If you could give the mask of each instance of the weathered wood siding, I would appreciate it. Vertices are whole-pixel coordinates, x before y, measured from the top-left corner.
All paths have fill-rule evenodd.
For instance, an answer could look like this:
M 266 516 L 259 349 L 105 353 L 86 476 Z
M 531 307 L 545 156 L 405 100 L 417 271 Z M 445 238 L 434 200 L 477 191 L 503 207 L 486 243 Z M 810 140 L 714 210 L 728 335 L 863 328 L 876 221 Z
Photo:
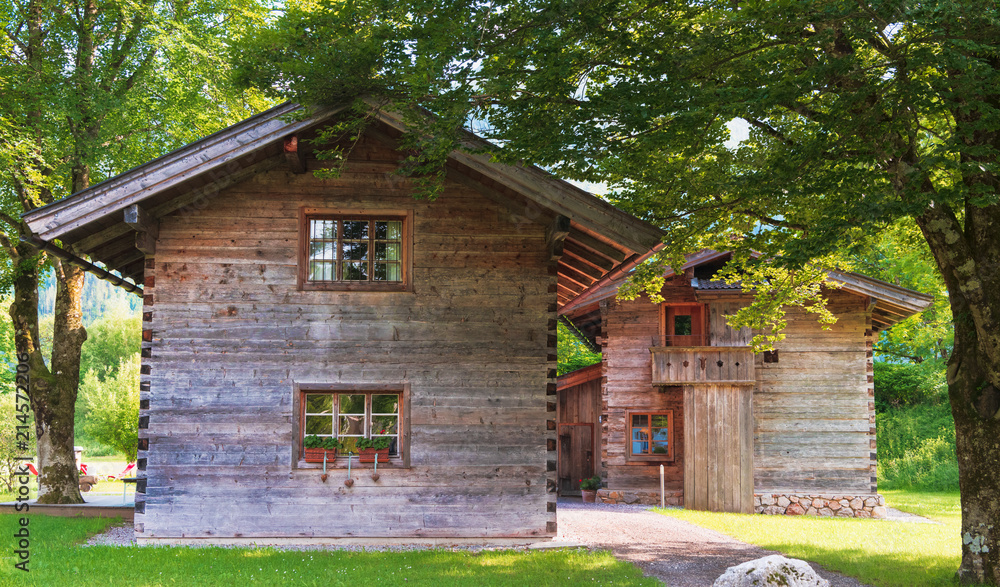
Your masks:
M 325 181 L 275 168 L 225 190 L 196 210 L 162 218 L 154 265 L 147 273 L 148 341 L 143 344 L 143 417 L 148 417 L 148 451 L 141 451 L 146 477 L 135 524 L 141 539 L 184 537 L 508 537 L 552 535 L 555 530 L 555 384 L 548 328 L 554 328 L 556 279 L 547 249 L 544 226 L 518 221 L 472 189 L 450 182 L 438 201 L 413 200 L 408 184 L 391 175 L 400 155 L 377 141 L 363 138 L 341 178 Z M 410 384 L 410 469 L 380 467 L 381 479 L 372 481 L 369 470 L 354 470 L 354 487 L 345 488 L 346 469 L 334 469 L 325 483 L 318 470 L 293 468 L 293 383 Z M 404 293 L 298 291 L 296 285 L 299 207 L 352 209 L 413 209 L 413 291 Z
M 631 301 L 602 301 L 602 334 L 604 381 L 602 385 L 601 466 L 609 489 L 635 489 L 650 490 L 659 488 L 659 462 L 629 462 L 627 458 L 627 440 L 626 411 L 635 409 L 672 410 L 674 428 L 674 461 L 664 462 L 666 489 L 679 491 L 683 484 L 685 419 L 682 387 L 658 387 L 653 385 L 650 348 L 660 337 L 659 317 L 661 309 L 643 296 Z M 667 281 L 663 295 L 672 301 L 696 303 L 688 279 L 682 277 Z
M 755 432 L 755 484 L 758 492 L 789 490 L 828 493 L 867 493 L 871 491 L 872 435 L 869 421 L 868 364 L 871 360 L 866 343 L 870 338 L 865 298 L 844 292 L 831 291 L 829 307 L 839 320 L 830 330 L 822 330 L 814 315 L 795 309 L 789 309 L 785 339 L 776 344 L 778 362 L 764 364 L 762 355 L 756 356 L 757 384 L 754 396 Z
M 710 511 L 753 513 L 753 444 L 752 385 L 737 386 L 719 384 L 711 385 L 684 386 L 684 412 L 688 420 L 685 429 L 684 504 L 687 509 Z

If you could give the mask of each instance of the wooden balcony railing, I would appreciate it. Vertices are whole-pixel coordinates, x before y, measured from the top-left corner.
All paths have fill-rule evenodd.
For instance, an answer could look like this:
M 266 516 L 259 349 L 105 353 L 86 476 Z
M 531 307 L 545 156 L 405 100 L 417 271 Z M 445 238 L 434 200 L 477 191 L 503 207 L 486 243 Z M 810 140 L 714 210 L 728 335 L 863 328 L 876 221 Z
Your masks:
M 755 380 L 753 351 L 747 346 L 733 347 L 692 346 L 687 347 L 675 346 L 655 346 L 650 348 L 652 356 L 652 384 L 657 385 L 683 385 L 725 383 L 736 384 L 752 384 Z

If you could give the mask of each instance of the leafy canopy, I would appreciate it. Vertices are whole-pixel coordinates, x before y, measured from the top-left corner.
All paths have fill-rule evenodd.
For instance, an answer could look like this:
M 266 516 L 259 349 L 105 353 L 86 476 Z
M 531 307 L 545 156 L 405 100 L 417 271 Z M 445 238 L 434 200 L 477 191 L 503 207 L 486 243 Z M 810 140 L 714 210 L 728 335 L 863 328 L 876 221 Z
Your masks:
M 418 163 L 431 168 L 462 141 L 456 130 L 465 123 L 505 148 L 496 157 L 539 164 L 571 179 L 608 183 L 612 202 L 669 230 L 659 265 L 640 273 L 653 292 L 663 264 L 679 265 L 682 254 L 705 247 L 735 250 L 740 280 L 773 299 L 754 308 L 762 326 L 782 323 L 779 301 L 808 300 L 823 319 L 830 320 L 813 291 L 824 270 L 836 266 L 847 269 L 872 237 L 902 217 L 939 214 L 922 225 L 925 232 L 963 223 L 966 207 L 996 206 L 997 144 L 979 136 L 1000 126 L 998 58 L 1000 27 L 997 4 L 983 0 L 922 2 L 825 0 L 668 2 L 617 0 L 446 2 L 437 0 L 330 0 L 293 2 L 265 35 L 241 43 L 241 81 L 310 104 L 338 104 L 368 93 L 401 112 L 422 132 L 412 145 Z M 735 148 L 727 148 L 728 123 L 737 117 L 750 124 L 750 137 Z

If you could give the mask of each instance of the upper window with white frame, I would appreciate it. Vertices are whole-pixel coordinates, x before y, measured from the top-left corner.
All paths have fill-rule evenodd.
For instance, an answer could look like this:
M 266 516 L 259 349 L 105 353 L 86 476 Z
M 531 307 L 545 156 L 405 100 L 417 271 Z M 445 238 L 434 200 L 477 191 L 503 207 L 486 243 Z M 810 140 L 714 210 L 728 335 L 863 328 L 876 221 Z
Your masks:
M 353 214 L 311 213 L 307 211 L 303 215 L 300 231 L 303 246 L 300 255 L 299 279 L 301 289 L 402 291 L 409 288 L 409 218 L 404 214 Z

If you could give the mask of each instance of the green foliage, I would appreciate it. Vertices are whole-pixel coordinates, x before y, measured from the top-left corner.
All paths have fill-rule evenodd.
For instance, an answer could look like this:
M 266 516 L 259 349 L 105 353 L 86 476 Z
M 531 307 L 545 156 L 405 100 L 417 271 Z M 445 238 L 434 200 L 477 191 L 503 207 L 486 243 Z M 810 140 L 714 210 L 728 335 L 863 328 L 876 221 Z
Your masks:
M 460 128 L 471 121 L 475 131 L 505 148 L 492 156 L 508 162 L 527 161 L 575 180 L 608 183 L 613 203 L 668 230 L 665 249 L 649 269 L 636 271 L 637 288 L 655 292 L 664 266 L 677 266 L 684 253 L 704 248 L 737 249 L 736 270 L 748 286 L 757 286 L 758 303 L 736 321 L 765 328 L 755 345 L 764 349 L 779 338 L 783 303 L 801 304 L 829 323 L 815 286 L 815 272 L 833 267 L 848 269 L 872 247 L 873 237 L 909 216 L 934 229 L 960 232 L 963 219 L 977 209 L 997 205 L 996 178 L 999 149 L 981 130 L 1000 126 L 1000 112 L 994 107 L 1000 75 L 995 63 L 1000 24 L 997 5 L 985 0 L 912 3 L 799 2 L 659 2 L 600 0 L 579 4 L 513 0 L 492 3 L 427 0 L 355 0 L 351 2 L 292 2 L 265 34 L 243 38 L 238 47 L 240 81 L 309 104 L 345 104 L 364 94 L 371 102 L 401 112 L 416 132 L 404 136 L 412 155 L 403 172 L 434 178 L 447 153 L 463 144 Z M 731 120 L 746 120 L 750 136 L 737 146 L 727 145 Z M 960 257 L 948 256 L 948 269 L 962 265 Z M 355 121 L 368 116 L 363 108 L 355 110 Z M 968 257 L 975 250 L 950 247 Z
M 904 287 L 935 296 L 933 302 L 927 310 L 903 320 L 880 335 L 874 349 L 877 356 L 920 363 L 924 361 L 947 359 L 953 346 L 954 332 L 947 290 L 935 261 L 919 229 L 911 219 L 906 218 L 898 221 L 884 230 L 870 249 L 862 253 L 856 260 L 857 270 L 867 275 Z
M 136 459 L 138 434 L 137 427 L 139 413 L 139 377 L 140 357 L 137 353 L 126 359 L 122 360 L 116 374 L 112 375 L 110 367 L 106 369 L 103 378 L 99 377 L 96 371 L 88 371 L 84 377 L 79 394 L 80 400 L 86 408 L 86 419 L 82 428 L 93 438 L 104 445 L 112 448 L 131 462 Z
M 371 438 L 357 438 L 355 445 L 356 449 L 360 450 L 365 449 L 371 449 L 382 450 L 387 449 L 390 447 L 392 440 L 390 437 L 375 437 Z
M 601 354 L 592 351 L 576 337 L 574 333 L 561 321 L 557 325 L 557 353 L 558 359 L 557 374 L 561 375 L 601 362 Z
M 911 406 L 923 403 L 938 403 L 947 402 L 947 393 L 944 368 L 939 361 L 918 364 L 904 363 L 889 363 L 877 360 L 874 364 L 874 386 L 876 410 L 882 412 L 889 408 L 896 408 L 904 406 Z
M 81 373 L 95 371 L 99 378 L 116 375 L 120 361 L 140 352 L 141 343 L 141 312 L 130 310 L 127 305 L 116 305 L 87 327 L 88 337 L 82 348 L 81 361 Z
M 958 464 L 956 456 L 956 441 L 954 424 L 948 404 L 944 402 L 913 405 L 909 407 L 891 408 L 877 414 L 876 431 L 878 442 L 878 476 L 880 489 L 913 489 L 935 491 L 953 491 L 958 489 Z
M 590 478 L 580 480 L 580 488 L 586 490 L 596 490 L 601 488 L 602 484 L 602 480 L 600 476 L 595 476 Z
M 322 448 L 328 450 L 344 450 L 344 444 L 334 437 L 320 437 L 316 435 L 309 435 L 304 437 L 303 442 L 303 448 Z

